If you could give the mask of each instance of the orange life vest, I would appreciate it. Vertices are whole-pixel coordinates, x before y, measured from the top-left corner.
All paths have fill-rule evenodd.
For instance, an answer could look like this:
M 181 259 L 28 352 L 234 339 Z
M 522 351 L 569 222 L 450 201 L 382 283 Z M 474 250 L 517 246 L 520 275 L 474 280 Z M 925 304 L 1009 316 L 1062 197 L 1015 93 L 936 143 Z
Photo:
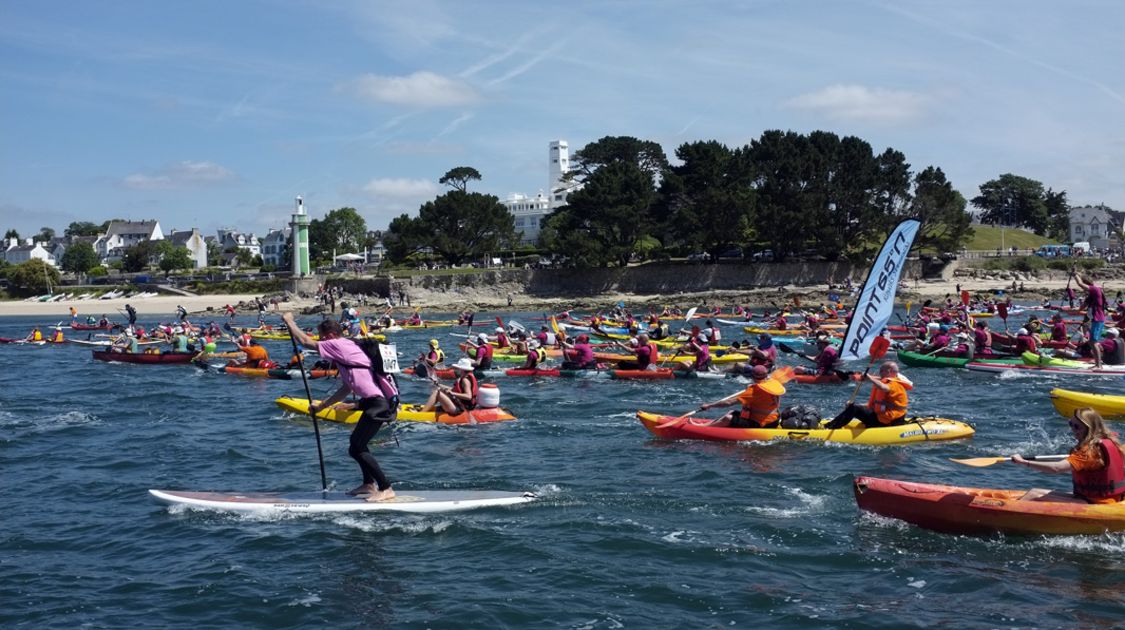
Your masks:
M 786 391 L 782 384 L 768 377 L 763 381 L 751 384 L 737 399 L 743 404 L 740 413 L 741 418 L 756 423 L 760 428 L 777 423 L 779 416 L 778 411 L 780 404 L 780 398 Z
M 463 378 L 470 379 L 470 392 L 471 398 L 467 403 L 463 402 L 459 398 L 457 402 L 462 402 L 463 407 L 470 410 L 476 408 L 479 390 L 478 380 L 473 372 L 466 372 L 465 377 L 458 378 L 452 389 L 453 393 L 464 393 L 461 385 Z
M 879 388 L 873 386 L 869 402 L 870 407 L 876 414 L 877 421 L 884 425 L 888 425 L 895 421 L 905 417 L 908 401 L 907 390 L 912 388 L 912 384 L 898 379 L 890 378 L 882 378 L 882 382 L 890 387 L 890 391 L 885 392 Z

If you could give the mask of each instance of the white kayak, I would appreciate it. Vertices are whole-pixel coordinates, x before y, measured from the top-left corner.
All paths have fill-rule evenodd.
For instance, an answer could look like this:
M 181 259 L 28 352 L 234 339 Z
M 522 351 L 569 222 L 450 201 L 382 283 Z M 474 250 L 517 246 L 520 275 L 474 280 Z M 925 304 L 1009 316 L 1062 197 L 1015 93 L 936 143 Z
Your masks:
M 477 491 L 469 490 L 399 490 L 395 498 L 387 501 L 372 502 L 340 492 L 231 493 L 177 491 L 150 489 L 149 493 L 159 500 L 169 504 L 226 511 L 245 512 L 265 511 L 269 512 L 315 513 L 338 512 L 380 512 L 433 513 L 512 505 L 534 501 L 538 497 L 530 492 Z

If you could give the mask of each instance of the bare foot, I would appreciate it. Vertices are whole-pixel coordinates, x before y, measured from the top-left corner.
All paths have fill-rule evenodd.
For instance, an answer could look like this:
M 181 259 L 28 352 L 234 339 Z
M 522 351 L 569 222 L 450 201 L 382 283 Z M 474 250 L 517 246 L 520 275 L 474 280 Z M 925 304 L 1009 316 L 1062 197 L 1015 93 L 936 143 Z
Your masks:
M 363 484 L 345 493 L 352 496 L 370 495 L 378 491 L 376 485 L 372 483 L 373 484 Z
M 378 490 L 367 496 L 366 501 L 371 502 L 379 502 L 391 500 L 396 496 L 394 490 L 388 487 L 386 490 Z

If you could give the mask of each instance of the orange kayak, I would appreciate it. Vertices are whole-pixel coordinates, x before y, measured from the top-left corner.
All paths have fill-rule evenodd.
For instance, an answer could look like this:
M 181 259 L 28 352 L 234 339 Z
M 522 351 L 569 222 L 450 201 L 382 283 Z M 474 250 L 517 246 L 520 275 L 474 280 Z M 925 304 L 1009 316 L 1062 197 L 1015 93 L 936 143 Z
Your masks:
M 924 528 L 952 534 L 984 535 L 998 532 L 1008 534 L 1054 534 L 1058 535 L 1097 534 L 1114 531 L 1125 531 L 1125 503 L 1091 504 L 1068 493 L 1050 492 L 1043 494 L 1021 490 L 985 489 L 909 482 L 861 476 L 855 479 L 854 488 L 857 504 L 860 509 L 911 523 Z

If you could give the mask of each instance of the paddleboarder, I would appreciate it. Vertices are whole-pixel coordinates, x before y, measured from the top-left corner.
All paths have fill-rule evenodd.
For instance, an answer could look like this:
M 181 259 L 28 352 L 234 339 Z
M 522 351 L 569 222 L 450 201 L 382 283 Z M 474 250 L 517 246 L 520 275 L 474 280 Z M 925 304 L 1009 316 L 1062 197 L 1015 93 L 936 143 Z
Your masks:
M 1072 269 L 1071 275 L 1077 285 L 1088 293 L 1084 303 L 1091 321 L 1090 332 L 1090 340 L 1095 341 L 1100 340 L 1105 326 L 1107 304 L 1103 289 L 1092 281 L 1089 276 L 1079 274 Z
M 294 321 L 292 313 L 285 313 L 282 317 L 297 342 L 308 349 L 316 350 L 323 358 L 333 361 L 337 366 L 342 386 L 331 396 L 320 404 L 310 403 L 310 411 L 314 414 L 325 408 L 358 409 L 363 412 L 349 439 L 349 455 L 358 462 L 363 478 L 363 483 L 348 493 L 355 496 L 366 496 L 368 501 L 386 501 L 396 497 L 392 487 L 367 445 L 383 425 L 396 419 L 398 403 L 398 390 L 391 378 L 373 373 L 370 357 L 354 341 L 344 338 L 340 323 L 328 318 L 318 325 L 319 341 L 311 339 Z M 350 392 L 360 399 L 355 403 L 341 403 Z
M 1121 445 L 1107 429 L 1101 416 L 1091 408 L 1078 408 L 1068 422 L 1077 443 L 1064 461 L 1030 461 L 1017 454 L 1011 456 L 1011 461 L 1043 472 L 1072 473 L 1073 494 L 1091 503 L 1115 503 L 1125 499 L 1125 458 Z

